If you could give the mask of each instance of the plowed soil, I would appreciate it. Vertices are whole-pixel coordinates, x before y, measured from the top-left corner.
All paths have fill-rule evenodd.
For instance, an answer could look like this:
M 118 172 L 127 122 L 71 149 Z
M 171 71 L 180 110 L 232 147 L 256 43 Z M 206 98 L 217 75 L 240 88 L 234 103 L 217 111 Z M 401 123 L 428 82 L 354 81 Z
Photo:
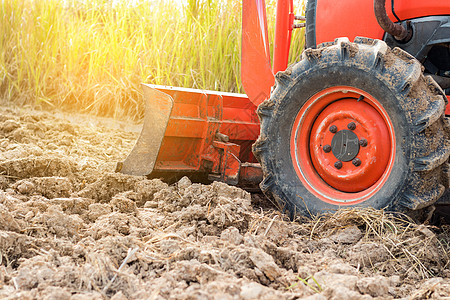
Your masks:
M 262 196 L 217 182 L 207 185 L 193 183 L 185 177 L 175 184 L 169 185 L 160 180 L 114 173 L 116 162 L 124 159 L 133 146 L 138 134 L 123 123 L 88 116 L 0 107 L 0 298 L 7 299 L 264 299 L 398 299 L 450 299 L 449 228 L 414 224 L 401 216 L 373 210 L 343 210 L 331 215 L 312 220 L 298 219 L 291 222 Z

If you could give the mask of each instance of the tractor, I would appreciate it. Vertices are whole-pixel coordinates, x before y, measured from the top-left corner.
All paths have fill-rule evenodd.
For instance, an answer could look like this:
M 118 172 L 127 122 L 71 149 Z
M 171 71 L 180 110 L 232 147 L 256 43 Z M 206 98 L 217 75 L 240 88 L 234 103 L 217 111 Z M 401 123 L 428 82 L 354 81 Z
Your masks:
M 277 0 L 273 61 L 270 55 L 265 0 L 243 0 L 241 78 L 246 94 L 239 94 L 143 84 L 145 112 L 143 128 L 134 148 L 124 162 L 118 163 L 117 172 L 170 180 L 185 175 L 199 181 L 220 181 L 250 189 L 258 185 L 263 193 L 274 200 L 292 217 L 297 214 L 312 216 L 344 207 L 369 207 L 405 212 L 418 212 L 439 202 L 449 202 L 443 196 L 449 186 L 450 124 L 445 112 L 450 113 L 447 96 L 450 92 L 450 2 L 439 0 L 391 0 L 389 4 L 384 0 L 307 0 L 305 17 L 294 15 L 293 0 Z M 305 27 L 306 46 L 298 63 L 288 66 L 292 30 Z

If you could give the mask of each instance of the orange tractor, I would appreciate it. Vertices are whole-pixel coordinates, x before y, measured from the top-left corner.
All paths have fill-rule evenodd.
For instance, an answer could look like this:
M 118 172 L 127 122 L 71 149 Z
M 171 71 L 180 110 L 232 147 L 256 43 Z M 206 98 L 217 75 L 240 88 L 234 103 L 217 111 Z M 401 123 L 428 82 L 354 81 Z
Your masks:
M 450 2 L 439 0 L 393 0 L 386 4 L 384 0 L 307 0 L 306 18 L 293 15 L 293 0 L 278 0 L 272 67 L 268 40 L 265 0 L 243 0 L 242 57 L 241 76 L 246 95 L 144 84 L 145 117 L 143 129 L 134 149 L 123 163 L 118 164 L 118 171 L 129 174 L 171 178 L 187 175 L 200 180 L 215 180 L 249 188 L 256 183 L 266 195 L 274 199 L 288 212 L 314 215 L 341 207 L 363 207 L 386 208 L 399 211 L 423 209 L 439 201 L 449 185 L 450 126 L 445 114 L 450 92 Z M 306 47 L 299 62 L 287 66 L 292 29 L 306 26 Z

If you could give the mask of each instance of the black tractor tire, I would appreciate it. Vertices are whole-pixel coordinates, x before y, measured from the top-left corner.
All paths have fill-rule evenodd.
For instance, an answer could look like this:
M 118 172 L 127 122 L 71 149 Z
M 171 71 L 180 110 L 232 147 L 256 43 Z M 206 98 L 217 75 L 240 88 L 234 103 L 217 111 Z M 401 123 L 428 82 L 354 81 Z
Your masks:
M 447 100 L 442 90 L 431 77 L 423 75 L 422 65 L 412 56 L 398 48 L 390 49 L 383 41 L 357 37 L 352 44 L 347 38 L 340 38 L 332 42 L 318 45 L 316 49 L 307 49 L 303 52 L 301 61 L 276 74 L 276 83 L 270 98 L 262 103 L 257 110 L 261 124 L 260 136 L 253 146 L 253 152 L 261 164 L 263 172 L 263 181 L 259 184 L 262 191 L 277 202 L 282 209 L 289 212 L 292 217 L 297 214 L 313 216 L 345 207 L 369 207 L 399 211 L 416 211 L 431 205 L 441 196 L 449 185 L 448 172 L 448 160 L 450 152 L 449 133 L 449 123 L 444 113 Z M 297 134 L 293 137 L 295 118 L 303 118 L 302 112 L 310 109 L 305 107 L 310 99 L 322 91 L 342 86 L 352 87 L 371 95 L 376 99 L 390 119 L 392 148 L 389 173 L 382 174 L 383 182 L 374 191 L 365 195 L 364 201 L 353 201 L 355 193 L 336 189 L 344 198 L 330 196 L 328 192 L 316 191 L 314 184 L 306 186 L 307 179 L 300 180 L 298 171 L 294 166 L 292 141 L 297 142 L 295 150 L 310 147 L 307 143 L 298 142 Z M 325 182 L 327 191 L 335 188 Z M 321 198 L 317 196 L 317 192 L 321 193 Z M 365 98 L 361 97 L 354 102 Z

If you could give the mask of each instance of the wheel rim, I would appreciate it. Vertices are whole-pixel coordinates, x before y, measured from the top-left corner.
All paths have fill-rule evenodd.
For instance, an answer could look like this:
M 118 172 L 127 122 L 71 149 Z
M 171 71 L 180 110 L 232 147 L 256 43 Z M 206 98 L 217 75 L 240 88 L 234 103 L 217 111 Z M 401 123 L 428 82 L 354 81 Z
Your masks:
M 376 193 L 385 183 L 392 169 L 395 156 L 395 134 L 390 118 L 380 103 L 368 93 L 353 87 L 340 86 L 325 89 L 311 97 L 296 116 L 291 134 L 290 146 L 293 163 L 296 172 L 305 187 L 318 198 L 325 202 L 337 205 L 348 205 L 360 203 L 366 200 Z

